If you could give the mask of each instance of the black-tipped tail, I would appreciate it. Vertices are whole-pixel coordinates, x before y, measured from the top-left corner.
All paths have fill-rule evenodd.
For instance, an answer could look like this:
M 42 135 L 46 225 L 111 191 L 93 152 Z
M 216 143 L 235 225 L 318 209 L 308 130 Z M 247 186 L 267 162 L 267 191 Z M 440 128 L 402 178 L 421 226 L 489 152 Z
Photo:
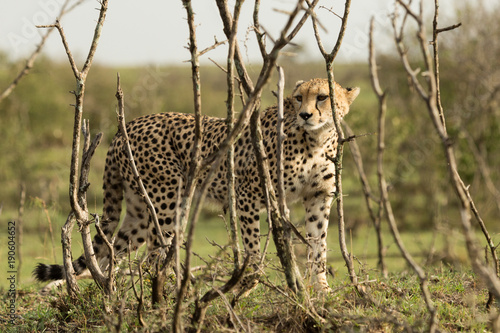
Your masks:
M 40 263 L 39 263 L 34 270 L 32 274 L 35 279 L 42 282 L 55 280 L 59 280 L 64 278 L 63 273 L 63 266 L 61 265 L 48 265 Z
M 48 265 L 39 263 L 33 271 L 32 276 L 37 280 L 42 282 L 58 280 L 64 279 L 63 265 Z M 73 262 L 73 267 L 75 271 L 76 275 L 80 275 L 86 268 L 85 258 L 81 255 L 78 259 Z

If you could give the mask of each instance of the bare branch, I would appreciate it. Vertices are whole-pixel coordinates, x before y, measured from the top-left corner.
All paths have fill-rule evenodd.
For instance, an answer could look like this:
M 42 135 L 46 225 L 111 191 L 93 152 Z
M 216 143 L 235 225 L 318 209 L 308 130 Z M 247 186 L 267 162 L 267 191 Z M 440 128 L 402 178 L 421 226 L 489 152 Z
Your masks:
M 288 228 L 292 227 L 303 241 L 303 242 L 307 244 L 307 242 L 290 222 L 288 215 L 288 209 L 286 206 L 286 201 L 283 177 L 283 142 L 285 139 L 285 135 L 283 132 L 283 127 L 282 120 L 283 122 L 284 84 L 284 74 L 281 67 L 277 66 L 279 75 L 277 99 L 278 99 L 278 116 L 277 129 L 278 137 L 277 154 L 278 176 L 278 200 L 277 204 L 279 209 L 279 218 L 283 221 L 276 221 L 281 224 L 278 227 L 282 228 L 281 223 L 289 224 Z M 269 233 L 267 237 L 263 252 L 263 257 L 260 259 L 262 264 L 266 254 L 271 234 L 275 233 L 274 228 L 273 215 L 268 213 Z M 270 191 L 272 192 L 268 194 L 269 200 L 275 195 L 271 186 Z M 272 210 L 270 201 L 266 200 L 268 204 L 268 208 Z M 266 187 L 270 185 L 266 182 Z
M 76 64 L 70 50 L 63 29 L 57 20 L 55 25 L 43 27 L 54 27 L 58 29 L 74 75 L 77 82 L 77 86 L 75 90 L 75 110 L 70 175 L 70 183 L 69 188 L 72 211 L 78 222 L 81 228 L 82 241 L 84 245 L 85 256 L 88 267 L 95 281 L 105 290 L 106 294 L 110 294 L 112 290 L 108 288 L 111 284 L 102 273 L 96 259 L 92 244 L 89 227 L 89 215 L 86 202 L 87 179 L 89 171 L 90 159 L 94 151 L 95 147 L 90 146 L 90 140 L 88 128 L 88 123 L 84 123 L 85 146 L 82 166 L 80 176 L 78 173 L 83 106 L 86 76 L 90 68 L 95 50 L 97 46 L 107 9 L 108 4 L 108 0 L 102 0 L 99 17 L 96 26 L 91 48 L 82 72 L 78 71 Z M 72 219 L 70 215 L 63 229 L 63 244 L 64 266 L 67 271 L 66 276 L 68 284 L 68 291 L 72 294 L 77 293 L 76 283 L 74 279 L 74 273 L 71 262 L 71 252 L 69 247 L 71 244 L 71 238 L 70 233 L 73 227 Z M 93 140 L 96 146 L 100 140 L 99 135 Z
M 255 0 L 255 2 L 253 14 L 253 29 L 256 35 L 257 40 L 258 44 L 261 54 L 262 58 L 265 58 L 267 53 L 266 51 L 266 47 L 265 42 L 263 38 L 266 35 L 260 31 L 261 28 L 259 20 L 260 0 Z
M 72 262 L 71 241 L 72 240 L 71 236 L 75 221 L 73 211 L 68 216 L 66 221 L 64 225 L 61 229 L 61 238 L 63 257 L 63 263 L 65 279 L 67 284 L 67 291 L 71 298 L 75 298 L 79 292 L 79 287 L 76 281 L 76 277 Z
M 278 137 L 277 144 L 277 163 L 278 169 L 277 173 L 278 185 L 278 204 L 280 211 L 281 216 L 289 222 L 289 210 L 286 203 L 286 195 L 284 183 L 283 148 L 283 144 L 286 139 L 283 126 L 284 108 L 284 94 L 285 80 L 283 68 L 279 66 L 277 68 L 279 74 L 278 85 L 278 94 L 277 98 L 278 102 L 278 109 L 277 132 Z
M 351 281 L 358 289 L 358 292 L 365 293 L 358 285 L 358 280 L 352 260 L 352 255 L 348 252 L 345 239 L 345 227 L 343 207 L 342 182 L 342 162 L 345 139 L 343 131 L 340 125 L 340 117 L 337 113 L 336 107 L 335 90 L 335 83 L 333 69 L 333 64 L 343 39 L 347 23 L 351 0 L 346 0 L 344 8 L 344 14 L 341 27 L 334 47 L 330 53 L 327 53 L 324 48 L 318 31 L 316 19 L 314 15 L 312 16 L 315 35 L 318 47 L 325 60 L 327 74 L 329 86 L 329 94 L 333 119 L 336 131 L 338 135 L 338 141 L 334 157 L 329 157 L 335 166 L 335 198 L 337 202 L 338 225 L 339 235 L 339 243 L 341 252 L 347 267 Z M 310 8 L 311 12 L 314 9 Z
M 73 56 L 70 49 L 63 29 L 61 25 L 60 24 L 59 20 L 56 20 L 55 24 L 51 25 L 47 25 L 37 26 L 37 28 L 48 28 L 52 29 L 55 28 L 58 30 L 62 40 L 63 45 L 65 50 L 72 69 L 73 71 L 74 76 L 78 78 L 80 75 L 80 73 L 78 69 Z
M 396 0 L 396 3 L 400 5 L 404 8 L 406 13 L 412 17 L 417 23 L 417 24 L 421 25 L 422 23 L 422 2 L 420 2 L 420 13 L 418 14 L 411 10 L 410 6 L 412 2 L 412 0 L 410 0 L 408 4 L 401 0 Z
M 40 53 L 46 41 L 53 30 L 55 26 L 52 26 L 43 36 L 36 48 L 27 60 L 24 67 L 16 77 L 10 84 L 0 95 L 0 102 L 8 96 L 9 96 L 23 77 L 29 73 L 33 66 L 36 59 Z M 58 17 L 57 15 L 59 21 L 64 15 L 72 10 L 82 3 L 85 0 L 81 0 L 77 2 L 69 8 L 66 8 L 70 0 L 66 0 L 61 7 Z
M 398 51 L 404 67 L 414 86 L 417 91 L 422 98 L 427 99 L 429 98 L 428 94 L 418 80 L 417 76 L 420 72 L 420 69 L 413 70 L 408 59 L 407 53 L 405 49 L 404 45 L 402 41 L 403 37 L 403 30 L 407 15 L 405 15 L 405 19 L 401 25 L 401 30 L 398 34 L 397 24 L 396 21 L 397 15 L 395 14 L 391 17 L 391 21 L 394 33 L 394 38 L 396 45 Z
M 496 187 L 492 179 L 490 166 L 489 168 L 485 155 L 483 156 L 479 148 L 476 144 L 470 132 L 463 128 L 463 132 L 466 138 L 469 148 L 473 155 L 480 173 L 484 180 L 486 187 L 490 193 L 495 199 L 496 205 L 498 210 L 500 211 L 500 191 Z
M 99 15 L 98 22 L 95 29 L 94 34 L 89 52 L 81 72 L 82 72 L 83 77 L 86 77 L 90 68 L 95 54 L 102 30 L 104 20 L 105 20 L 107 10 L 103 10 L 101 9 Z M 107 9 L 108 4 L 108 0 L 101 0 L 101 8 L 105 8 Z
M 347 25 L 348 16 L 350 11 L 350 8 L 351 0 L 346 0 L 344 8 L 344 13 L 341 26 L 338 37 L 337 36 L 337 41 L 334 47 L 329 56 L 329 61 L 333 62 L 337 55 L 344 37 Z
M 208 306 L 211 301 L 224 294 L 232 290 L 240 281 L 243 277 L 246 269 L 250 262 L 250 258 L 251 257 L 247 256 L 241 268 L 233 270 L 233 273 L 230 279 L 220 288 L 213 288 L 204 294 L 202 298 L 196 301 L 195 307 L 195 311 L 191 320 L 192 325 L 195 327 L 201 324 L 203 320 Z
M 381 231 L 381 224 L 383 208 L 381 205 L 381 200 L 374 195 L 371 188 L 363 166 L 363 162 L 360 149 L 355 139 L 349 142 L 350 150 L 358 172 L 362 186 L 366 204 L 370 218 L 374 226 L 376 232 L 378 249 L 378 266 L 384 277 L 388 276 L 387 268 L 384 260 L 386 251 L 383 245 L 383 241 Z M 350 136 L 354 136 L 352 130 L 344 120 L 343 125 L 346 130 L 346 134 Z M 372 205 L 372 201 L 378 202 L 378 213 L 376 214 Z
M 102 272 L 96 258 L 89 229 L 90 222 L 86 198 L 86 193 L 88 186 L 88 178 L 90 171 L 90 161 L 94 153 L 97 146 L 100 142 L 102 137 L 102 133 L 99 133 L 94 139 L 92 143 L 90 143 L 90 133 L 88 121 L 84 121 L 82 131 L 85 137 L 84 139 L 85 145 L 83 151 L 81 169 L 79 179 L 79 184 L 77 194 L 77 206 L 78 212 L 73 211 L 77 219 L 80 229 L 87 267 L 91 273 L 93 278 L 100 287 L 104 290 L 107 295 L 111 294 L 113 290 L 113 285 L 114 281 L 108 279 Z M 77 187 L 73 182 L 70 186 Z
M 341 16 L 342 21 L 336 43 L 331 52 L 328 54 L 322 43 L 321 38 L 319 34 L 318 26 L 319 22 L 314 12 L 313 12 L 312 16 L 314 32 L 318 47 L 321 53 L 327 62 L 333 62 L 340 48 L 346 30 L 349 13 L 350 6 L 351 0 L 346 0 L 344 8 L 344 14 L 342 18 Z M 310 4 L 308 0 L 307 2 L 309 6 L 309 10 L 312 11 L 316 2 Z
M 234 74 L 234 62 L 237 43 L 237 34 L 239 17 L 241 9 L 242 1 L 237 1 L 234 8 L 233 18 L 231 24 L 231 32 L 229 38 L 229 47 L 227 59 L 227 99 L 226 103 L 227 107 L 227 134 L 229 135 L 233 129 L 234 125 Z M 234 271 L 240 268 L 240 255 L 238 231 L 238 227 L 236 207 L 236 201 L 234 163 L 234 145 L 232 142 L 228 150 L 227 163 L 228 200 L 230 232 L 233 251 Z
M 138 188 L 147 206 L 151 218 L 157 231 L 157 235 L 159 238 L 161 246 L 165 250 L 168 245 L 163 236 L 154 206 L 150 199 L 147 191 L 142 181 L 135 162 L 127 131 L 124 112 L 124 95 L 120 83 L 120 75 L 117 73 L 117 86 L 116 97 L 118 102 L 117 115 L 119 126 L 119 130 L 123 138 L 123 142 L 125 146 L 125 149 L 133 175 L 138 185 Z
M 481 261 L 481 256 L 476 244 L 475 237 L 471 224 L 471 212 L 472 202 L 467 192 L 467 188 L 464 184 L 458 172 L 456 157 L 445 127 L 441 119 L 442 111 L 440 114 L 439 103 L 439 88 L 436 76 L 440 73 L 431 67 L 431 62 L 438 62 L 437 54 L 435 53 L 434 58 L 430 56 L 425 39 L 425 29 L 422 20 L 422 3 L 420 3 L 420 14 L 417 16 L 409 10 L 408 6 L 404 5 L 401 0 L 396 1 L 405 8 L 406 13 L 412 17 L 418 23 L 418 31 L 417 35 L 422 57 L 424 61 L 427 78 L 427 88 L 424 92 L 423 87 L 417 85 L 405 54 L 402 53 L 401 41 L 400 36 L 395 35 L 396 42 L 405 69 L 412 78 L 412 82 L 418 89 L 419 93 L 426 104 L 430 117 L 437 132 L 441 140 L 447 163 L 450 180 L 460 202 L 460 210 L 462 229 L 466 239 L 466 243 L 470 260 L 474 271 L 487 285 L 490 293 L 498 299 L 500 298 L 500 281 L 497 275 Z M 437 36 L 437 22 L 438 14 L 435 14 L 434 23 L 434 27 L 433 36 Z M 435 1 L 435 9 L 438 10 L 438 5 Z M 437 40 L 433 41 L 436 47 Z M 393 21 L 393 27 L 395 27 L 394 20 Z
M 187 13 L 189 30 L 189 46 L 191 57 L 192 78 L 193 90 L 195 121 L 195 138 L 193 146 L 191 150 L 191 161 L 185 185 L 184 194 L 181 204 L 181 216 L 180 220 L 181 232 L 175 235 L 175 240 L 177 244 L 181 244 L 182 235 L 187 223 L 191 206 L 192 200 L 198 177 L 198 173 L 201 167 L 201 151 L 202 129 L 201 106 L 201 88 L 199 68 L 199 56 L 197 47 L 196 32 L 193 9 L 190 0 L 182 0 L 183 5 Z M 182 324 L 181 320 L 182 308 L 182 300 L 187 289 L 187 285 L 190 279 L 191 251 L 194 231 L 198 217 L 199 211 L 195 211 L 192 216 L 186 242 L 186 251 L 185 266 L 180 287 L 177 292 L 177 303 L 176 301 L 173 323 L 173 331 L 178 332 L 182 332 Z M 205 194 L 201 194 L 199 203 L 203 202 Z
M 319 9 L 324 9 L 328 11 L 342 20 L 343 18 L 343 17 L 332 10 L 332 8 L 328 8 L 324 6 L 320 6 Z
M 250 96 L 254 89 L 254 86 L 248 74 L 243 61 L 243 57 L 239 48 L 238 44 L 236 42 L 235 47 L 235 54 L 234 61 L 236 69 L 242 85 L 247 95 Z M 227 0 L 216 0 L 220 15 L 224 26 L 223 30 L 227 38 L 229 39 L 231 34 L 233 21 L 232 16 L 230 13 L 228 5 Z
M 384 207 L 391 232 L 398 247 L 402 255 L 415 272 L 420 280 L 421 291 L 430 315 L 429 332 L 435 332 L 438 324 L 437 313 L 430 294 L 426 273 L 416 262 L 411 254 L 406 249 L 400 235 L 389 198 L 386 181 L 384 173 L 383 163 L 385 144 L 385 125 L 386 103 L 386 94 L 381 90 L 376 67 L 377 68 L 373 43 L 373 17 L 370 23 L 370 38 L 369 49 L 370 55 L 369 59 L 370 69 L 370 75 L 373 89 L 378 99 L 379 104 L 378 127 L 377 164 L 377 174 L 378 176 L 381 205 Z
M 263 87 L 268 82 L 271 72 L 274 68 L 281 49 L 288 44 L 288 38 L 284 37 L 278 40 L 273 48 L 265 58 L 256 86 L 252 91 L 239 117 L 234 126 L 233 130 L 219 146 L 219 150 L 205 159 L 202 168 L 203 169 L 211 165 L 213 171 L 219 164 L 222 158 L 227 151 L 230 142 L 234 142 L 235 139 L 244 127 L 248 125 L 251 114 L 255 109 L 258 106 Z M 231 23 L 226 20 L 230 16 L 224 2 L 219 7 L 219 2 L 223 0 L 218 0 L 218 4 L 225 27 L 225 34 L 229 34 L 226 30 L 226 26 L 230 26 Z M 293 37 L 301 28 L 309 16 L 307 11 L 292 31 L 289 36 Z M 250 82 L 242 76 L 238 67 L 237 55 L 235 52 L 235 64 L 240 77 L 247 93 L 247 88 Z M 288 21 L 282 31 L 281 36 L 287 35 L 284 31 L 288 31 L 296 16 L 292 16 Z M 296 15 L 302 1 L 300 1 L 293 13 Z
M 137 264 L 137 268 L 139 275 L 140 293 L 137 292 L 135 284 L 134 279 L 135 274 L 132 268 L 132 262 L 130 254 L 131 254 L 131 242 L 129 239 L 128 246 L 128 252 L 127 250 L 128 258 L 128 266 L 131 273 L 130 275 L 131 283 L 132 288 L 135 296 L 138 302 L 137 309 L 137 318 L 139 322 L 142 327 L 149 327 L 144 320 L 143 316 L 144 302 L 144 289 L 143 278 L 142 263 L 140 260 Z
M 115 262 L 114 257 L 114 247 L 113 249 L 114 242 L 114 238 L 110 241 L 102 230 L 100 226 L 99 214 L 93 214 L 95 221 L 95 225 L 97 232 L 97 233 L 103 240 L 109 252 L 109 262 L 107 282 L 107 287 L 106 285 L 107 290 L 111 290 L 113 289 L 114 279 L 114 266 Z
M 201 185 L 198 192 L 200 194 L 196 198 L 194 204 L 193 212 L 190 219 L 191 223 L 188 238 L 188 243 L 194 225 L 199 215 L 199 212 L 212 176 L 219 166 L 222 160 L 225 156 L 230 146 L 242 131 L 248 124 L 251 117 L 256 111 L 258 107 L 263 87 L 267 82 L 273 69 L 280 51 L 288 42 L 285 36 L 293 22 L 295 17 L 290 17 L 281 34 L 282 37 L 277 41 L 272 50 L 265 58 L 256 86 L 251 92 L 238 119 L 234 124 L 233 129 L 219 146 L 218 151 L 204 159 L 201 170 L 209 169 L 204 175 L 205 178 Z M 218 6 L 225 26 L 224 30 L 226 35 L 230 35 L 233 22 L 229 20 L 230 16 L 227 7 L 227 2 L 223 1 L 218 1 Z M 240 79 L 245 82 L 246 78 L 240 73 L 241 65 L 236 62 L 237 56 L 235 48 L 235 66 L 239 73 Z M 302 19 L 293 31 L 298 31 L 297 29 L 303 24 Z M 248 93 L 249 82 L 243 84 L 247 87 L 245 89 Z M 297 9 L 293 13 L 298 13 Z
M 199 57 L 212 50 L 216 48 L 221 45 L 224 45 L 229 40 L 225 40 L 220 42 L 216 40 L 213 45 L 210 46 L 206 48 L 199 52 L 198 57 Z
M 459 24 L 456 24 L 443 28 L 436 29 L 436 31 L 438 34 L 444 32 L 453 30 L 457 28 L 461 27 L 462 23 L 457 23 Z

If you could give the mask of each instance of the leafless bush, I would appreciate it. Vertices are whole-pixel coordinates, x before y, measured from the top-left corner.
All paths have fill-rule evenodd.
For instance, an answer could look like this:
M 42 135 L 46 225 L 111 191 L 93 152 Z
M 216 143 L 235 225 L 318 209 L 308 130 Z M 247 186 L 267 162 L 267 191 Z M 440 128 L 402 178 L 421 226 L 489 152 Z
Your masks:
M 433 54 L 429 51 L 427 44 L 427 36 L 423 11 L 423 1 L 419 3 L 418 11 L 414 11 L 411 6 L 411 2 L 405 2 L 401 0 L 397 0 L 397 7 L 392 19 L 394 38 L 401 61 L 412 86 L 427 108 L 433 126 L 441 141 L 442 147 L 445 154 L 451 184 L 460 202 L 460 212 L 462 228 L 466 241 L 469 257 L 475 272 L 487 285 L 490 293 L 498 299 L 500 295 L 500 281 L 498 277 L 498 265 L 496 265 L 496 272 L 491 270 L 482 260 L 473 231 L 471 221 L 471 212 L 475 213 L 491 248 L 493 257 L 496 258 L 495 248 L 487 231 L 478 214 L 467 187 L 464 183 L 458 171 L 458 166 L 454 144 L 447 131 L 446 120 L 441 100 L 438 37 L 440 33 L 458 28 L 460 24 L 450 26 L 442 28 L 438 28 L 439 2 L 435 0 L 432 36 Z M 405 39 L 405 32 L 407 32 L 407 24 L 411 21 L 417 25 L 416 42 L 420 52 L 422 67 L 414 67 L 409 59 Z
M 62 27 L 58 20 L 54 25 L 40 26 L 38 28 L 56 28 L 59 32 L 73 72 L 77 83 L 74 93 L 75 97 L 75 112 L 70 174 L 70 184 L 69 188 L 72 211 L 68 218 L 66 223 L 62 230 L 62 239 L 65 274 L 69 293 L 74 296 L 78 291 L 71 256 L 71 233 L 74 223 L 73 216 L 78 221 L 81 231 L 87 265 L 95 280 L 107 293 L 111 293 L 113 288 L 112 269 L 109 270 L 110 277 L 105 277 L 101 271 L 94 255 L 90 233 L 89 224 L 91 219 L 88 210 L 86 198 L 86 191 L 88 187 L 88 175 L 90 171 L 90 160 L 102 136 L 100 133 L 91 144 L 88 123 L 82 126 L 83 106 L 83 101 L 85 90 L 85 82 L 91 66 L 107 11 L 108 1 L 102 0 L 100 12 L 90 50 L 82 69 L 78 69 L 69 47 Z M 79 171 L 81 131 L 85 133 L 81 170 Z M 109 251 L 112 253 L 112 246 Z

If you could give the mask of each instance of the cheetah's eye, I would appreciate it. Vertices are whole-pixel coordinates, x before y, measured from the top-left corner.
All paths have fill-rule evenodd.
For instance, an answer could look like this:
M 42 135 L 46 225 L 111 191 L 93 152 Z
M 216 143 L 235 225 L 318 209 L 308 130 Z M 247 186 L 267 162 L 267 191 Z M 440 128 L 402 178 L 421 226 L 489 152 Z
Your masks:
M 302 96 L 300 95 L 296 95 L 298 96 L 295 96 L 296 101 L 298 102 L 302 102 Z
M 318 101 L 323 101 L 327 99 L 329 97 L 326 95 L 318 95 L 317 98 Z

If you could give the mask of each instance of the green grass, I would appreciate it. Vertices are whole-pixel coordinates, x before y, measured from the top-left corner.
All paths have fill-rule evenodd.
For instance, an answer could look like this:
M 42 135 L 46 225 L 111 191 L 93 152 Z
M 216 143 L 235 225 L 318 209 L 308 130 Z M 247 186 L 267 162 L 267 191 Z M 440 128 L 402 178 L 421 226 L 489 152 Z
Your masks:
M 29 286 L 34 282 L 30 274 L 38 262 L 49 264 L 62 263 L 62 253 L 60 240 L 61 230 L 66 218 L 56 207 L 48 207 L 48 211 L 52 224 L 51 234 L 46 215 L 39 202 L 33 202 L 26 211 L 24 216 L 25 224 L 21 249 L 23 262 L 20 272 L 19 287 Z M 458 230 L 449 230 L 444 234 L 431 231 L 406 232 L 402 234 L 403 241 L 408 250 L 415 256 L 418 262 L 444 262 L 448 264 L 459 265 L 467 263 L 467 255 L 463 238 Z M 203 261 L 199 257 L 207 258 L 216 255 L 219 250 L 213 243 L 223 246 L 229 244 L 229 239 L 224 220 L 217 210 L 204 213 L 197 226 L 195 233 L 195 241 L 193 251 L 200 256 L 194 256 L 193 266 L 202 265 Z M 347 242 L 349 249 L 355 256 L 357 269 L 372 272 L 376 271 L 377 261 L 377 249 L 376 236 L 373 228 L 366 226 L 352 231 L 347 229 Z M 338 244 L 337 222 L 333 220 L 329 228 L 328 241 L 329 250 L 328 257 L 328 262 L 334 271 L 341 275 L 347 274 L 344 266 L 344 262 Z M 398 272 L 408 269 L 390 233 L 384 229 L 383 240 L 387 248 L 386 259 L 387 268 L 391 272 Z M 74 227 L 72 240 L 73 257 L 77 258 L 83 251 L 81 237 L 78 231 L 78 226 Z M 297 241 L 296 252 L 300 262 L 304 262 L 306 258 L 306 247 Z M 302 209 L 294 209 L 295 216 L 291 216 L 297 224 L 299 230 L 304 233 L 303 223 L 299 222 L 302 218 Z M 0 288 L 5 288 L 7 284 L 7 270 L 3 268 L 0 272 Z M 270 259 L 278 265 L 273 242 L 271 240 L 269 249 Z M 262 215 L 262 247 L 267 237 L 267 225 Z M 6 258 L 7 246 L 0 246 L 0 257 Z M 7 227 L 0 229 L 0 237 L 6 238 Z M 433 255 L 430 259 L 430 250 L 433 246 Z M 498 240 L 498 235 L 494 234 L 494 240 Z
M 374 303 L 370 299 L 360 296 L 345 278 L 335 278 L 330 281 L 333 291 L 328 296 L 319 296 L 307 290 L 306 297 L 284 297 L 272 284 L 283 285 L 278 277 L 266 279 L 248 297 L 240 299 L 233 311 L 245 327 L 255 331 L 313 332 L 318 331 L 389 332 L 405 331 L 410 328 L 416 331 L 425 331 L 428 324 L 429 316 L 419 289 L 419 282 L 415 275 L 407 272 L 390 273 L 386 280 L 375 273 L 364 285 Z M 60 331 L 105 332 L 118 322 L 120 310 L 122 314 L 121 331 L 146 331 L 139 326 L 136 315 L 137 302 L 127 287 L 128 277 L 118 283 L 119 289 L 110 301 L 105 299 L 94 283 L 83 285 L 81 294 L 75 299 L 71 299 L 64 293 L 57 292 L 51 296 L 39 296 L 34 288 L 26 288 L 20 294 L 16 303 L 18 312 L 21 316 L 16 321 L 16 328 L 0 321 L 1 332 L 34 331 Z M 434 268 L 428 271 L 433 276 L 429 286 L 437 310 L 440 330 L 451 332 L 490 332 L 490 315 L 484 306 L 487 296 L 485 289 L 477 283 L 473 274 L 467 270 L 440 269 Z M 174 290 L 171 282 L 166 285 L 167 297 L 161 308 L 151 308 L 148 291 L 148 282 L 146 278 L 146 310 L 143 315 L 150 331 L 170 330 L 174 301 Z M 202 331 L 207 332 L 231 329 L 228 308 L 220 298 L 212 302 L 207 312 Z M 193 310 L 193 297 L 203 294 L 213 284 L 205 279 L 194 292 L 192 288 L 185 303 L 190 304 L 183 315 L 187 327 Z M 126 298 L 126 304 L 121 311 L 121 300 Z M 109 314 L 105 313 L 103 303 L 107 306 Z M 313 307 L 317 315 L 310 316 Z M 227 298 L 232 299 L 230 293 Z
M 391 235 L 384 229 L 384 243 L 388 247 L 386 261 L 390 274 L 387 279 L 382 277 L 376 266 L 376 241 L 373 229 L 369 227 L 358 228 L 355 232 L 348 232 L 348 248 L 356 257 L 355 265 L 358 276 L 376 304 L 359 295 L 350 284 L 344 262 L 338 248 L 336 223 L 332 223 L 329 232 L 329 248 L 328 263 L 334 273 L 329 279 L 333 292 L 325 297 L 319 297 L 312 292 L 310 302 L 303 298 L 291 299 L 278 292 L 275 286 L 283 287 L 284 277 L 274 268 L 280 266 L 272 242 L 269 250 L 266 278 L 248 297 L 240 300 L 234 310 L 240 320 L 254 331 L 372 331 L 381 332 L 404 331 L 408 326 L 422 332 L 428 324 L 428 314 L 420 292 L 418 279 L 401 257 Z M 0 332 L 29 331 L 108 331 L 112 324 L 117 322 L 122 300 L 126 299 L 121 330 L 126 331 L 140 330 L 136 316 L 137 302 L 129 287 L 129 277 L 119 276 L 118 290 L 111 300 L 105 299 L 94 283 L 87 281 L 79 282 L 83 290 L 76 300 L 69 299 L 64 291 L 43 297 L 36 293 L 43 286 L 34 282 L 29 274 L 37 262 L 54 263 L 51 236 L 46 227 L 46 217 L 41 209 L 34 205 L 24 216 L 30 223 L 23 241 L 23 265 L 16 303 L 18 316 L 16 328 L 4 320 L 0 321 Z M 437 309 L 441 329 L 445 331 L 488 331 L 490 314 L 484 308 L 488 292 L 468 269 L 465 247 L 459 232 L 452 230 L 434 237 L 433 231 L 403 232 L 402 237 L 406 247 L 424 267 L 430 277 L 430 291 Z M 221 282 L 214 282 L 214 276 L 227 281 L 231 268 L 230 249 L 223 247 L 229 242 L 222 218 L 209 211 L 198 225 L 195 234 L 193 266 L 208 264 L 210 268 L 197 272 L 198 284 L 190 289 L 185 318 L 187 326 L 193 309 L 193 297 L 200 296 L 213 285 L 220 286 Z M 159 309 L 150 308 L 150 278 L 146 275 L 145 281 L 146 303 L 145 319 L 152 331 L 170 327 L 174 305 L 175 289 L 172 278 L 167 281 L 165 305 Z M 223 301 L 218 298 L 208 309 L 203 331 L 218 331 L 228 326 L 228 310 Z M 53 222 L 56 262 L 61 264 L 60 227 L 65 217 L 55 209 L 49 208 Z M 5 269 L 0 274 L 2 302 L 2 314 L 8 303 Z M 305 270 L 305 246 L 296 244 L 296 251 L 301 269 Z M 82 251 L 79 233 L 74 230 L 73 253 L 76 258 Z M 304 309 L 310 309 L 312 303 L 322 322 Z M 296 212 L 294 220 L 300 220 L 300 209 Z M 112 315 L 105 315 L 104 303 Z M 262 232 L 265 241 L 267 231 L 264 226 Z M 430 259 L 431 247 L 434 254 Z M 0 237 L 4 237 L 3 229 Z

